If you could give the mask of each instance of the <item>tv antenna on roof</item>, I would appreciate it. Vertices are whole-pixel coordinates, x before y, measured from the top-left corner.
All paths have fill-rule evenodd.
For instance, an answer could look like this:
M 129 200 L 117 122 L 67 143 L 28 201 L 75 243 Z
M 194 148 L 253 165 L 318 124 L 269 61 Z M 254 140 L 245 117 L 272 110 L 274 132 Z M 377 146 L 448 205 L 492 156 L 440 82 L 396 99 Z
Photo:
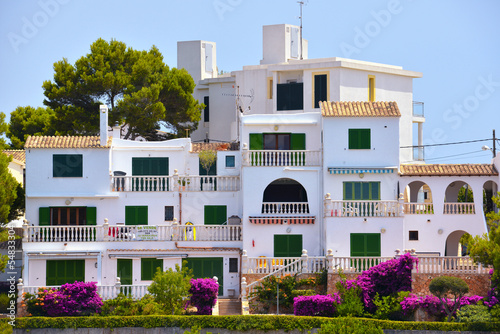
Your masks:
M 302 36 L 302 30 L 303 26 L 302 21 L 302 8 L 305 3 L 303 2 L 305 1 L 297 1 L 300 7 L 300 17 L 299 15 L 300 23 L 300 60 L 304 59 L 303 58 L 303 53 Z

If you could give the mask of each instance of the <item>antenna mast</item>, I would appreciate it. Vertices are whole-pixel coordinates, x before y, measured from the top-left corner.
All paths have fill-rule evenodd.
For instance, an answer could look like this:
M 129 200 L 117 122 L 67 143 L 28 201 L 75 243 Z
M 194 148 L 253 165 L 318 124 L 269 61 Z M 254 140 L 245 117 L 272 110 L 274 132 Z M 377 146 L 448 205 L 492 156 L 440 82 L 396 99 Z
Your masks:
M 298 1 L 298 2 L 300 6 L 300 17 L 299 15 L 300 23 L 300 60 L 304 59 L 303 58 L 303 54 L 302 37 L 302 8 L 304 4 L 304 1 Z

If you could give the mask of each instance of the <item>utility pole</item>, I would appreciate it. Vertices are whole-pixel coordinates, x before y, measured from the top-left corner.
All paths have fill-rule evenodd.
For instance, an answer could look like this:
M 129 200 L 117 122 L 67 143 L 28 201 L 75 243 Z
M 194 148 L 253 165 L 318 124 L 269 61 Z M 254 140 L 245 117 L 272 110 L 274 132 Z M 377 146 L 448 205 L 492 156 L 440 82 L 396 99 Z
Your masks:
M 496 156 L 496 144 L 495 129 L 493 129 L 493 144 L 492 148 L 493 154 L 493 158 L 497 157 Z
M 302 1 L 298 1 L 298 2 L 300 6 L 300 17 L 299 15 L 300 23 L 300 56 L 300 60 L 304 59 L 303 58 L 303 54 L 302 37 L 302 8 L 304 4 L 304 2 Z

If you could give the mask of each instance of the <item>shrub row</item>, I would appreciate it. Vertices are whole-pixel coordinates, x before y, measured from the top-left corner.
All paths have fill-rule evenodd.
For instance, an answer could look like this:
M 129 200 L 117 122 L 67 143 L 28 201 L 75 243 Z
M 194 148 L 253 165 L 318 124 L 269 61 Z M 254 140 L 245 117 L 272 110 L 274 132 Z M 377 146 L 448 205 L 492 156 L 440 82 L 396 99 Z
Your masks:
M 282 329 L 286 331 L 295 329 L 302 330 L 309 330 L 313 328 L 320 328 L 322 324 L 344 322 L 345 318 L 306 317 L 294 316 L 253 315 L 244 316 L 155 316 L 141 316 L 119 317 L 115 316 L 105 317 L 92 316 L 88 317 L 28 317 L 16 319 L 16 328 L 28 329 L 33 328 L 104 328 L 137 327 L 152 328 L 156 327 L 203 328 L 221 328 L 240 331 L 253 330 L 277 330 Z M 500 323 L 454 323 L 432 322 L 406 322 L 358 318 L 362 323 L 379 327 L 383 329 L 414 330 L 467 331 L 500 331 Z M 1 319 L 2 323 L 7 319 Z

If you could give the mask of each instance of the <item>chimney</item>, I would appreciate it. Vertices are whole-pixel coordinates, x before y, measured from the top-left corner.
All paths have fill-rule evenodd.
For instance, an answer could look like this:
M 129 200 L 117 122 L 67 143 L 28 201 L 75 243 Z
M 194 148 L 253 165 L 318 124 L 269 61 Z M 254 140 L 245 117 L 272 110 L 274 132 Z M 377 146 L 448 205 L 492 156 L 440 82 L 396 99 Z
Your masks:
M 112 137 L 115 139 L 121 139 L 121 127 L 117 122 L 112 128 Z
M 107 105 L 100 105 L 100 143 L 101 147 L 103 147 L 107 145 L 108 137 L 108 109 Z

